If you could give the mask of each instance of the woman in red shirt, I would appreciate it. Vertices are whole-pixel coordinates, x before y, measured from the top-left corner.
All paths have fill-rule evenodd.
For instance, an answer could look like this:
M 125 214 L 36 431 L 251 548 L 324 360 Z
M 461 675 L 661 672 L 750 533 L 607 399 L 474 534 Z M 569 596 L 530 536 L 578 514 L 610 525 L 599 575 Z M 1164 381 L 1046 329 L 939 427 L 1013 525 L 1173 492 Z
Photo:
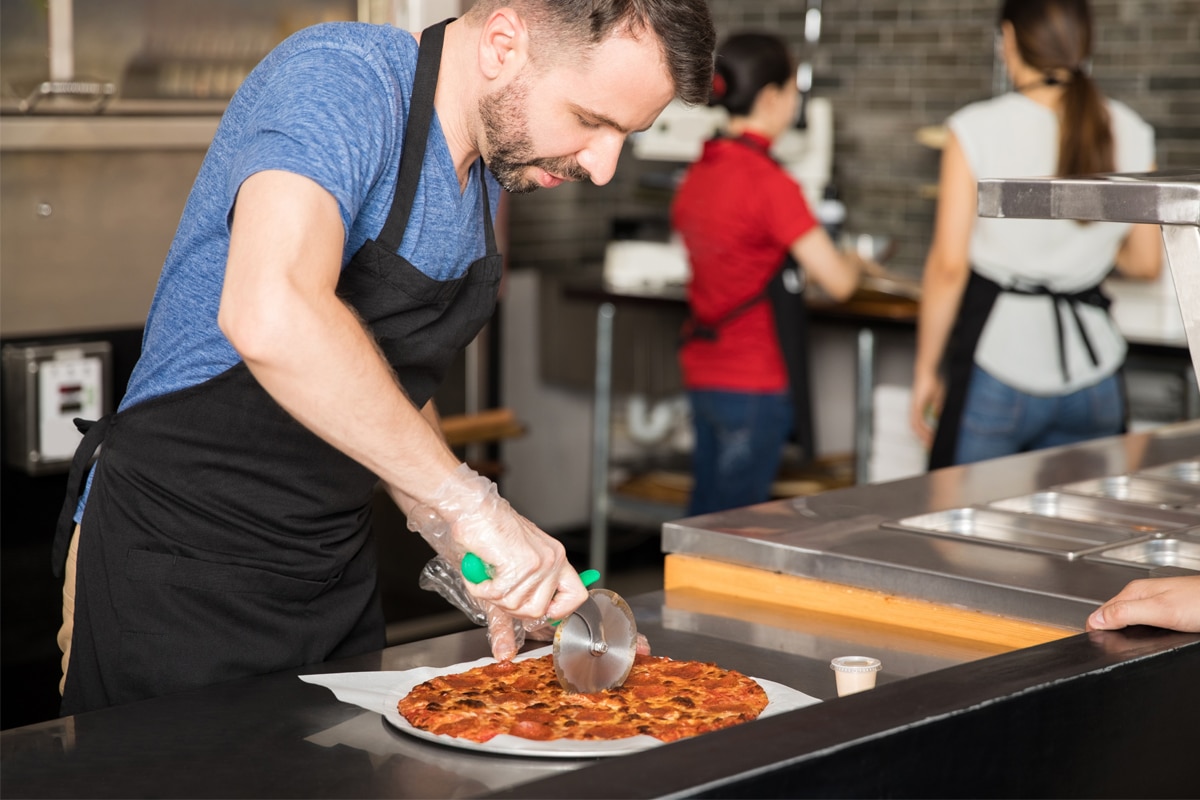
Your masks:
M 691 404 L 696 443 L 693 459 L 694 486 L 689 507 L 689 516 L 766 501 L 793 421 L 788 373 L 777 330 L 777 316 L 766 290 L 791 257 L 800 264 L 799 277 L 816 281 L 834 299 L 847 299 L 857 286 L 861 264 L 841 253 L 816 221 L 797 182 L 768 154 L 772 140 L 793 125 L 800 104 L 793 65 L 785 44 L 775 36 L 745 32 L 728 38 L 717 51 L 711 105 L 722 105 L 731 115 L 724 134 L 706 143 L 700 159 L 690 167 L 675 197 L 671 220 L 689 252 L 692 275 L 688 293 L 692 316 L 680 354 L 683 376 Z

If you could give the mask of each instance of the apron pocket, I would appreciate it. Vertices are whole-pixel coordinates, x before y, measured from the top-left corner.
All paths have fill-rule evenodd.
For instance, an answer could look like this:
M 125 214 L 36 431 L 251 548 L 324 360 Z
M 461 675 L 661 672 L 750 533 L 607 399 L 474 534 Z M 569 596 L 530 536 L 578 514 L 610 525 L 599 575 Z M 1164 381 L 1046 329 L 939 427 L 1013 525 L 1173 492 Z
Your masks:
M 289 600 L 308 601 L 315 599 L 337 581 L 337 577 L 324 581 L 304 580 L 253 567 L 212 562 L 181 556 L 136 549 L 129 549 L 126 560 L 126 578 L 136 582 L 152 582 L 193 589 L 224 593 L 264 594 Z

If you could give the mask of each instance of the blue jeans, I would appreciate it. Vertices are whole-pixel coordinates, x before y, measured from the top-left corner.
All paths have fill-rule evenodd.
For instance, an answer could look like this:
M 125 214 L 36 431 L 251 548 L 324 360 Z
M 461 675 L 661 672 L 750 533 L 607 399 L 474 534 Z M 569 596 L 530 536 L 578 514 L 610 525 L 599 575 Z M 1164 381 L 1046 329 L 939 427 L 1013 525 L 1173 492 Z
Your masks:
M 707 390 L 688 392 L 696 438 L 693 460 L 694 484 L 688 510 L 690 516 L 750 505 L 768 500 L 771 485 L 777 473 L 783 447 L 792 425 L 792 406 L 788 393 L 770 394 Z
M 1113 375 L 1096 384 L 1063 396 L 1038 396 L 1025 393 L 1006 385 L 975 365 L 970 379 L 956 449 L 955 464 L 965 464 L 1021 452 L 1063 445 L 1121 433 L 1124 428 L 1125 402 L 1117 376 Z

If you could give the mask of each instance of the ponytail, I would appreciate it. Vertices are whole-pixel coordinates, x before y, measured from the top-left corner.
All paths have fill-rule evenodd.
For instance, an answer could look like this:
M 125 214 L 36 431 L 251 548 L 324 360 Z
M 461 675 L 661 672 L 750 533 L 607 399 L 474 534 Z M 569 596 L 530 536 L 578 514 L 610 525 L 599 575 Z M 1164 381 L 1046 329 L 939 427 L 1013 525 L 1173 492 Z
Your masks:
M 1057 176 L 1063 177 L 1115 172 L 1114 142 L 1109 114 L 1101 94 L 1090 77 L 1081 69 L 1076 69 L 1063 89 Z
M 1114 143 L 1110 119 L 1104 99 L 1084 67 L 1091 54 L 1092 22 L 1088 0 L 1005 0 L 1000 11 L 1000 22 L 1012 23 L 1018 49 L 1024 62 L 1043 73 L 1047 85 L 1063 84 L 1057 176 L 1073 176 L 1115 171 Z

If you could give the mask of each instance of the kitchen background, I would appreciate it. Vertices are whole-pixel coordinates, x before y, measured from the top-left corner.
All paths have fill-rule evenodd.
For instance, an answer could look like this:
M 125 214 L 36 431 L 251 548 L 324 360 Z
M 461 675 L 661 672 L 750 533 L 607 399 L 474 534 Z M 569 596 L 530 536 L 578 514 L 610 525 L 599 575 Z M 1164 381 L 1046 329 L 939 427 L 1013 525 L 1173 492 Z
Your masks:
M 720 35 L 748 27 L 776 32 L 793 44 L 795 55 L 813 62 L 813 92 L 833 102 L 835 143 L 833 178 L 848 209 L 847 228 L 891 235 L 901 245 L 890 265 L 918 275 L 930 237 L 934 208 L 932 189 L 937 177 L 938 152 L 917 141 L 918 130 L 939 124 L 961 105 L 993 95 L 994 65 L 993 47 L 999 3 L 988 0 L 827 0 L 820 4 L 823 20 L 818 44 L 804 44 L 805 3 L 800 0 L 716 0 L 710 3 Z M 1160 169 L 1200 164 L 1200 0 L 1093 0 L 1096 35 L 1093 75 L 1105 93 L 1130 105 L 1156 128 Z M 512 266 L 556 268 L 602 258 L 612 217 L 653 209 L 657 204 L 637 197 L 637 176 L 648 165 L 626 158 L 614 183 L 607 187 L 577 186 L 521 198 L 512 205 Z
M 18 103 L 47 76 L 47 4 L 38 0 L 0 0 L 0 338 L 6 346 L 104 341 L 111 349 L 110 403 L 118 400 L 137 352 L 141 323 L 163 255 L 225 95 L 268 48 L 292 30 L 326 19 L 371 18 L 427 23 L 454 13 L 455 3 L 393 0 L 278 2 L 123 0 L 77 4 L 74 15 L 74 65 L 77 77 L 116 81 L 119 94 L 102 120 L 142 124 L 131 135 L 84 123 L 69 144 L 51 142 L 52 127 L 25 124 L 71 114 L 71 101 L 46 100 L 35 115 L 21 115 Z M 937 127 L 952 110 L 997 91 L 999 76 L 993 52 L 997 3 L 972 0 L 712 0 L 719 34 L 752 27 L 779 32 L 813 68 L 813 95 L 830 101 L 833 111 L 832 183 L 847 209 L 846 230 L 886 235 L 898 246 L 889 268 L 918 278 L 931 231 L 938 160 Z M 573 185 L 510 199 L 506 209 L 509 269 L 502 306 L 482 345 L 439 399 L 444 413 L 459 413 L 478 403 L 513 408 L 526 433 L 472 454 L 502 464 L 504 492 L 527 516 L 577 546 L 588 521 L 591 387 L 586 377 L 594 348 L 594 311 L 562 302 L 561 283 L 602 264 L 614 235 L 658 234 L 670 200 L 667 179 L 681 164 L 636 159 L 630 146 L 610 186 Z M 26 724 L 56 713 L 58 586 L 49 572 L 49 541 L 66 477 L 59 470 L 32 476 L 7 458 L 0 483 L 0 635 L 0 727 Z M 1159 166 L 1166 169 L 1200 164 L 1200 0 L 1093 0 L 1097 32 L 1093 73 L 1104 91 L 1140 112 L 1157 129 Z M 618 392 L 668 406 L 677 432 L 682 428 L 670 334 L 678 320 L 649 314 L 618 334 L 617 346 L 635 347 L 641 368 L 618 382 Z M 834 457 L 850 450 L 853 338 L 847 331 L 823 331 L 815 343 L 824 396 L 816 399 L 823 455 Z M 440 610 L 414 588 L 422 554 L 396 550 L 383 580 L 395 640 L 438 631 L 409 624 Z M 627 406 L 617 404 L 614 450 L 619 457 L 675 465 L 687 446 L 673 433 L 656 445 L 631 441 Z M 904 384 L 911 364 L 911 333 L 880 343 L 880 381 Z M 654 548 L 653 526 L 613 542 L 632 553 Z M 819 40 L 805 42 L 805 14 L 818 7 L 823 14 Z M 377 509 L 381 528 L 403 525 L 387 503 Z M 4 417 L 13 416 L 13 375 L 6 371 Z M 5 424 L 6 453 L 14 429 Z

